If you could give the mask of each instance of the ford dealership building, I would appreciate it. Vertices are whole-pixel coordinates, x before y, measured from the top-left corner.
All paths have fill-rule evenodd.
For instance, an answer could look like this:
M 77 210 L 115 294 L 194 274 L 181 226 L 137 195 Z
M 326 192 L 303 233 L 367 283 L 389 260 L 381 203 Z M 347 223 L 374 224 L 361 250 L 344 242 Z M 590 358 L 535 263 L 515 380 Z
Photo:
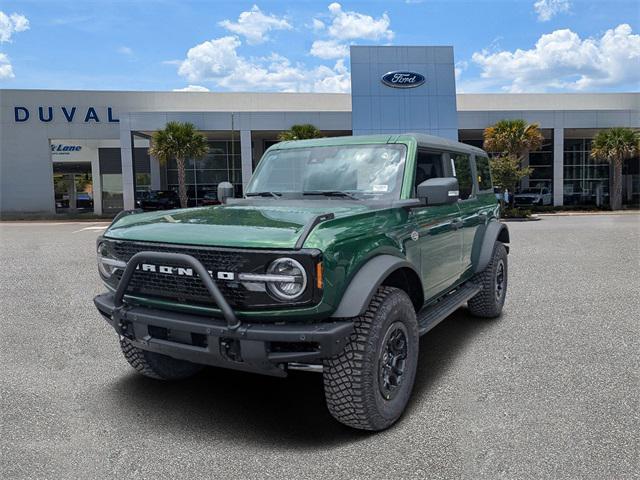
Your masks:
M 136 197 L 149 190 L 169 190 L 177 187 L 177 174 L 174 162 L 162 165 L 146 154 L 151 134 L 171 120 L 192 122 L 210 141 L 210 152 L 205 158 L 188 163 L 187 177 L 190 199 L 195 205 L 221 181 L 233 182 L 239 195 L 265 149 L 276 141 L 278 133 L 298 123 L 312 123 L 327 136 L 376 133 L 424 132 L 482 146 L 482 130 L 501 119 L 521 119 L 539 124 L 545 139 L 544 145 L 525 160 L 534 170 L 523 186 L 549 189 L 554 205 L 604 205 L 608 202 L 609 166 L 589 159 L 590 141 L 599 130 L 619 126 L 640 129 L 640 93 L 574 94 L 456 94 L 453 47 L 392 47 L 351 47 L 351 94 L 67 91 L 31 90 L 0 90 L 0 214 L 37 212 L 58 213 L 84 211 L 106 214 L 135 207 Z M 640 197 L 640 174 L 637 159 L 626 163 L 623 172 L 623 204 L 637 207 Z

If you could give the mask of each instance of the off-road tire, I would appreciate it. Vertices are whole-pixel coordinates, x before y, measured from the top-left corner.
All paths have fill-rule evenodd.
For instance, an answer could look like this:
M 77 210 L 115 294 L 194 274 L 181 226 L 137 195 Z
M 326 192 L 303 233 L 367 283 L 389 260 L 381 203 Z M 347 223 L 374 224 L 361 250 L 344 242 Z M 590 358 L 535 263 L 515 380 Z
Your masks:
M 327 406 L 332 416 L 343 424 L 358 429 L 376 431 L 385 429 L 392 425 L 402 414 L 410 397 L 415 378 L 418 357 L 419 337 L 415 311 L 412 302 L 404 291 L 391 287 L 380 287 L 373 297 L 365 313 L 354 319 L 354 330 L 341 353 L 324 361 L 323 381 Z M 387 336 L 399 328 L 403 330 L 407 351 L 401 382 L 390 401 L 384 398 L 380 385 L 380 369 Z
M 196 374 L 202 370 L 205 366 L 177 359 L 164 355 L 140 349 L 132 344 L 128 339 L 123 337 L 120 341 L 121 349 L 126 359 L 132 367 L 144 376 L 160 380 L 180 380 L 188 378 Z
M 483 271 L 476 274 L 472 281 L 482 286 L 482 291 L 473 297 L 468 302 L 468 308 L 472 315 L 484 318 L 494 318 L 500 315 L 506 298 L 508 282 L 508 268 L 506 247 L 500 242 L 496 242 L 493 251 L 491 259 L 489 263 Z M 499 274 L 501 269 L 504 277 L 501 295 L 499 297 L 496 292 L 496 278 Z

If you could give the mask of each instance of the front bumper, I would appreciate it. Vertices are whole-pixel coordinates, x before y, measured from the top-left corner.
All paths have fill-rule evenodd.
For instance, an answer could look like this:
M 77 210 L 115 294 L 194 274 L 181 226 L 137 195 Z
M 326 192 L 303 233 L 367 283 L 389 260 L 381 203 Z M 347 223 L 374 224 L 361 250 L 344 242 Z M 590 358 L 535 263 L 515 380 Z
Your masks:
M 105 293 L 94 298 L 94 304 L 105 319 L 118 333 L 139 348 L 196 363 L 278 376 L 286 376 L 286 364 L 291 363 L 314 363 L 337 354 L 341 351 L 353 330 L 353 323 L 348 321 L 307 323 L 269 324 L 243 323 L 235 327 L 220 319 L 125 304 L 116 307 L 114 293 Z

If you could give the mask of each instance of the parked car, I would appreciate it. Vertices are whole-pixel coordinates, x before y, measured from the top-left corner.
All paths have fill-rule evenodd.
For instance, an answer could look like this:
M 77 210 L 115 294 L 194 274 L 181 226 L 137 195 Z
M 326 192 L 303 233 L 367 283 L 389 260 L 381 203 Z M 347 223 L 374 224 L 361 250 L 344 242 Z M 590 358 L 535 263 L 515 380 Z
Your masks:
M 534 205 L 539 206 L 548 205 L 552 205 L 553 201 L 552 195 L 550 191 L 547 187 L 532 187 L 528 188 L 523 188 L 514 194 L 514 202 L 516 206 L 529 205 Z
M 157 190 L 153 191 L 149 191 L 147 197 L 140 200 L 140 208 L 146 211 L 153 210 L 167 210 L 177 208 L 180 206 L 180 201 L 177 192 L 170 190 L 164 191 Z
M 137 191 L 135 195 L 135 198 L 136 208 L 142 208 L 142 201 L 148 199 L 149 197 L 149 193 L 151 192 L 144 190 L 146 191 Z
M 498 220 L 499 208 L 489 177 L 471 174 L 489 169 L 488 155 L 478 148 L 423 134 L 398 134 L 315 139 L 277 143 L 266 151 L 241 199 L 219 198 L 223 204 L 205 209 L 178 210 L 165 214 L 123 212 L 97 241 L 98 271 L 108 290 L 93 301 L 105 320 L 115 329 L 124 358 L 142 375 L 161 380 L 175 380 L 190 377 L 207 365 L 283 377 L 291 370 L 321 371 L 328 410 L 337 420 L 353 428 L 378 431 L 389 427 L 401 416 L 411 395 L 418 366 L 419 339 L 465 303 L 471 316 L 493 319 L 501 314 L 507 291 L 509 229 Z M 232 196 L 233 187 L 229 182 L 220 191 Z
M 220 203 L 218 199 L 217 192 L 212 190 L 210 191 L 206 191 L 202 196 L 200 203 L 203 206 L 219 205 Z

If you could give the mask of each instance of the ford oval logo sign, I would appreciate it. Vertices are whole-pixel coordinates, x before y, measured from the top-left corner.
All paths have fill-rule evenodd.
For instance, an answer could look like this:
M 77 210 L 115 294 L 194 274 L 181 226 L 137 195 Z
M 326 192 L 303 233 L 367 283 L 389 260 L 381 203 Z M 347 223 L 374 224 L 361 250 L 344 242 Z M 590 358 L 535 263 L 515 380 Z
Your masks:
M 397 88 L 415 88 L 425 83 L 425 77 L 418 73 L 406 71 L 393 71 L 385 74 L 381 79 L 382 83 L 390 87 Z

